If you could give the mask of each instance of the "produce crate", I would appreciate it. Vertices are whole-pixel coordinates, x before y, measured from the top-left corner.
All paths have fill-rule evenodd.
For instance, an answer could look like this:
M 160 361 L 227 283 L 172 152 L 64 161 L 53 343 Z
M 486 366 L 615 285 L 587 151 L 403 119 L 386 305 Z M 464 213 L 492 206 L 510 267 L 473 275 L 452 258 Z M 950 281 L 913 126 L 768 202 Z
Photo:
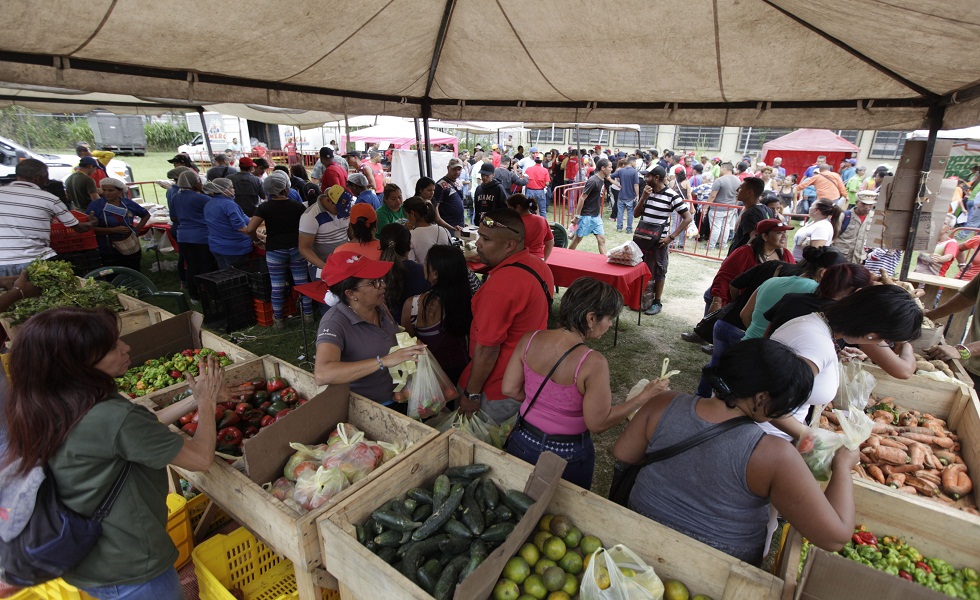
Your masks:
M 274 309 L 271 301 L 267 301 L 255 299 L 253 301 L 257 324 L 264 327 L 268 327 L 274 325 Z M 295 297 L 291 294 L 286 297 L 283 313 L 285 318 L 299 313 Z
M 187 509 L 191 527 L 194 532 L 195 540 L 202 539 L 208 535 L 215 532 L 232 520 L 221 508 L 214 504 L 216 511 L 211 522 L 205 531 L 198 531 L 201 520 L 211 500 L 207 495 L 200 493 L 187 501 Z
M 73 272 L 76 276 L 81 277 L 103 266 L 101 252 L 95 248 L 91 250 L 82 250 L 57 254 L 55 260 L 61 260 L 71 263 Z
M 234 267 L 245 274 L 254 299 L 270 302 L 272 294 L 272 285 L 268 266 L 264 256 L 257 256 L 259 257 L 249 259 Z
M 170 493 L 167 497 L 168 518 L 167 529 L 168 533 L 178 550 L 179 554 L 174 566 L 178 569 L 185 565 L 191 558 L 194 542 L 189 513 L 187 509 L 187 501 L 179 494 Z
M 125 294 L 118 294 L 118 299 L 124 310 L 118 313 L 120 329 L 120 335 L 126 335 L 162 321 L 172 315 L 163 310 Z M 0 323 L 7 333 L 8 340 L 13 341 L 20 326 L 12 324 L 11 320 L 7 318 L 0 318 Z
M 98 248 L 97 240 L 93 230 L 79 233 L 70 228 L 66 227 L 58 220 L 51 220 L 50 234 L 50 246 L 57 254 L 63 254 L 85 250 L 94 250 Z M 89 218 L 86 214 L 72 210 L 72 214 L 82 223 L 88 222 Z
M 227 535 L 218 535 L 202 543 L 193 553 L 195 572 L 199 590 L 199 597 L 203 600 L 285 600 L 299 597 L 292 561 L 280 557 L 245 529 L 241 528 Z M 322 600 L 335 600 L 338 596 L 336 591 L 324 590 Z M 241 596 L 232 595 L 231 589 L 241 590 Z
M 487 474 L 501 489 L 522 488 L 535 467 L 456 430 L 451 430 L 416 451 L 371 484 L 337 504 L 317 521 L 327 569 L 340 580 L 341 599 L 346 600 L 402 599 L 431 600 L 431 596 L 403 576 L 356 540 L 354 526 L 363 523 L 376 508 L 414 486 L 425 486 L 449 466 L 484 463 L 491 467 Z M 565 481 L 560 481 L 544 512 L 566 515 L 582 532 L 593 532 L 601 538 L 606 547 L 623 543 L 653 566 L 662 579 L 680 579 L 694 593 L 706 594 L 717 600 L 777 599 L 783 590 L 783 581 L 769 574 Z
M 947 383 L 930 380 L 928 386 L 921 387 L 899 379 L 884 377 L 878 380 L 874 393 L 879 397 L 892 396 L 898 406 L 931 414 L 947 421 L 949 428 L 958 435 L 961 446 L 961 455 L 974 479 L 980 471 L 980 405 L 974 390 L 951 382 Z M 867 488 L 875 493 L 899 499 L 914 507 L 920 507 L 936 513 L 920 512 L 920 518 L 941 520 L 955 517 L 957 522 L 969 527 L 976 539 L 980 541 L 980 518 L 938 501 L 919 496 L 914 496 L 900 492 L 890 487 L 866 480 L 854 474 L 856 488 Z M 974 505 L 980 507 L 980 486 L 974 486 L 971 499 Z M 960 499 L 956 506 L 968 505 L 968 501 Z
M 881 494 L 869 486 L 855 485 L 854 492 L 856 523 L 864 525 L 877 536 L 890 535 L 899 536 L 925 555 L 945 560 L 957 568 L 964 567 L 980 568 L 980 550 L 977 525 L 962 511 L 940 516 L 930 513 L 932 503 L 924 499 L 913 503 L 891 494 Z M 797 577 L 803 536 L 791 527 L 776 573 L 785 580 L 784 600 L 795 598 L 844 600 L 878 598 L 948 598 L 919 585 L 850 560 L 812 547 L 806 561 L 815 563 L 801 578 Z
M 8 600 L 96 600 L 84 592 L 68 584 L 62 579 L 57 579 L 46 583 L 24 589 L 9 597 Z
M 214 328 L 224 328 L 227 333 L 253 325 L 255 321 L 252 305 L 252 294 L 246 274 L 234 268 L 230 268 L 198 276 L 197 280 L 201 304 L 204 312 L 204 322 Z
M 438 435 L 435 430 L 359 395 L 350 394 L 346 385 L 329 386 L 316 395 L 308 395 L 309 384 L 296 385 L 296 376 L 284 372 L 282 376 L 311 401 L 293 410 L 289 416 L 265 428 L 243 444 L 244 458 L 248 468 L 248 475 L 217 459 L 205 472 L 188 472 L 181 469 L 171 469 L 219 504 L 232 518 L 246 527 L 277 552 L 292 560 L 296 566 L 300 596 L 304 600 L 319 598 L 316 587 L 337 586 L 324 569 L 315 521 L 333 505 L 359 490 L 394 467 L 410 459 L 412 454 Z M 302 515 L 277 500 L 260 486 L 280 477 L 285 463 L 294 452 L 287 443 L 315 444 L 323 442 L 338 422 L 348 422 L 363 431 L 369 440 L 412 443 L 412 446 L 339 494 L 328 504 Z M 250 379 L 255 367 L 250 365 L 244 369 L 227 371 L 230 381 Z
M 948 390 L 957 385 L 955 382 L 947 381 L 940 381 L 916 374 L 905 380 L 898 380 L 887 373 L 880 367 L 868 361 L 866 361 L 861 364 L 862 369 L 874 376 L 876 380 L 880 381 L 887 380 L 904 381 L 908 384 L 913 386 Z M 961 361 L 955 359 L 946 362 L 953 372 L 957 380 L 961 382 L 968 388 L 973 388 L 974 384 L 972 379 L 965 370 Z

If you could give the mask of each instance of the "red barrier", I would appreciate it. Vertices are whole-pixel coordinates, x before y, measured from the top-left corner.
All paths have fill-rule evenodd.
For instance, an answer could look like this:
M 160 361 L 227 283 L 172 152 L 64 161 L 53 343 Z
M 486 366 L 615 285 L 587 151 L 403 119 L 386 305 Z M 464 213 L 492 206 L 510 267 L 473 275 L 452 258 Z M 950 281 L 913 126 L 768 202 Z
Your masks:
M 576 182 L 576 183 L 560 185 L 555 187 L 553 191 L 553 206 L 554 214 L 553 221 L 558 223 L 567 229 L 570 226 L 575 207 L 581 192 L 584 188 L 586 182 Z

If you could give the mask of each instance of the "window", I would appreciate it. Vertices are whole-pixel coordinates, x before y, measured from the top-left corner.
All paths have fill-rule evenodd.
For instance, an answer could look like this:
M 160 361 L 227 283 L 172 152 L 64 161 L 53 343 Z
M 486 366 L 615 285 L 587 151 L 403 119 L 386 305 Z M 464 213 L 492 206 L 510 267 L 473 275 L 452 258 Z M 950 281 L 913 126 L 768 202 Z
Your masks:
M 753 154 L 761 151 L 763 144 L 792 132 L 794 129 L 766 128 L 760 128 L 750 127 L 748 128 L 741 128 L 739 132 L 737 151 L 744 154 Z
M 720 151 L 723 127 L 678 126 L 675 136 L 674 145 L 674 150 L 711 150 L 716 151 Z
M 869 158 L 890 159 L 900 159 L 906 139 L 907 131 L 875 131 L 872 143 Z
M 559 128 L 536 129 L 530 134 L 534 144 L 550 143 L 553 144 L 563 144 L 566 130 Z
M 861 134 L 861 130 L 836 130 L 837 135 L 843 138 L 852 143 L 857 145 Z
M 659 126 L 655 125 L 640 125 L 640 131 L 621 131 L 616 133 L 616 145 L 625 151 L 628 149 L 647 149 L 655 147 L 659 130 Z

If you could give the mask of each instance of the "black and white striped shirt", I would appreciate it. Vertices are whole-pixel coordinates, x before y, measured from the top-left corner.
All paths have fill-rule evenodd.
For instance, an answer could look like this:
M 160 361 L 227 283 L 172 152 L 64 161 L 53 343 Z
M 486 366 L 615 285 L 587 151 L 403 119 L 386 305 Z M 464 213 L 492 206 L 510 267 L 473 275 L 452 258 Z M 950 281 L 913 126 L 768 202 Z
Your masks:
M 0 265 L 19 264 L 52 257 L 57 253 L 50 247 L 50 235 L 51 221 L 56 218 L 67 227 L 77 225 L 79 221 L 56 196 L 40 189 L 36 184 L 22 181 L 16 181 L 6 186 L 0 188 Z
M 661 191 L 650 194 L 644 202 L 642 215 L 639 219 L 643 222 L 651 223 L 655 225 L 666 225 L 670 217 L 673 212 L 683 213 L 688 210 L 688 205 L 678 193 L 668 187 L 664 187 Z

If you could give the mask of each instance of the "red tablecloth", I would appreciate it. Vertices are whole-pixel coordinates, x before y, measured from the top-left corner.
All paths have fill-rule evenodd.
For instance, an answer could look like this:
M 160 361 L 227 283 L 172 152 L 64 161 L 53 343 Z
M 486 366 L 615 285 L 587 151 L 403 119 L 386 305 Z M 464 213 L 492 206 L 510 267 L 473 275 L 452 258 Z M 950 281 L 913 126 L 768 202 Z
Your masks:
M 642 292 L 653 275 L 645 263 L 632 267 L 608 263 L 605 256 L 601 254 L 560 248 L 554 248 L 547 262 L 554 276 L 556 285 L 560 287 L 568 287 L 579 278 L 588 276 L 609 284 L 621 292 L 627 306 L 639 311 Z

